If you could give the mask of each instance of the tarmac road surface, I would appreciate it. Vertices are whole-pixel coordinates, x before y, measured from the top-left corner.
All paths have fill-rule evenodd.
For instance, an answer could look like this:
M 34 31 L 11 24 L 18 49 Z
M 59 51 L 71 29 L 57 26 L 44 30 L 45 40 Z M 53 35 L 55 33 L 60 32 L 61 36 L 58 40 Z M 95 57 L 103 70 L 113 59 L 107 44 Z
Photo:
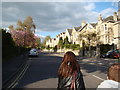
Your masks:
M 29 67 L 25 74 L 19 82 L 17 82 L 16 87 L 17 88 L 57 88 L 57 80 L 58 82 L 57 73 L 58 69 L 60 64 L 62 60 L 63 54 L 59 55 L 61 54 L 57 54 L 51 53 L 52 54 L 45 52 L 40 52 L 39 55 L 39 57 L 29 57 L 30 62 L 31 62 Z M 82 58 L 78 60 L 79 64 L 80 62 L 81 70 L 83 74 L 84 81 L 86 88 L 96 88 L 102 81 L 106 79 L 106 71 L 109 65 L 116 62 L 115 60 L 108 61 L 102 60 L 88 59 L 90 58 L 84 59 L 82 59 Z

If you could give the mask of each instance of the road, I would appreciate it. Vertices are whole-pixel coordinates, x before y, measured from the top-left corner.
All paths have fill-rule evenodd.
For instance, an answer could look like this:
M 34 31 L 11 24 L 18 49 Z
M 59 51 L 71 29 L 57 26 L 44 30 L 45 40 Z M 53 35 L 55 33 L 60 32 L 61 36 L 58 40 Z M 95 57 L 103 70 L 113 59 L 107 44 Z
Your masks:
M 29 60 L 30 64 L 28 69 L 26 71 L 24 75 L 16 84 L 16 88 L 57 88 L 57 80 L 58 80 L 57 76 L 57 72 L 60 64 L 62 60 L 63 54 L 53 54 L 42 52 L 40 52 L 39 55 L 39 57 L 30 57 Z M 113 63 L 117 62 L 117 60 L 110 60 L 104 59 L 106 60 L 101 59 L 97 60 L 93 58 L 89 59 L 85 58 L 77 57 L 77 61 L 80 63 L 82 74 L 83 72 L 83 76 L 86 88 L 96 88 L 102 81 L 106 79 L 106 71 L 109 65 Z

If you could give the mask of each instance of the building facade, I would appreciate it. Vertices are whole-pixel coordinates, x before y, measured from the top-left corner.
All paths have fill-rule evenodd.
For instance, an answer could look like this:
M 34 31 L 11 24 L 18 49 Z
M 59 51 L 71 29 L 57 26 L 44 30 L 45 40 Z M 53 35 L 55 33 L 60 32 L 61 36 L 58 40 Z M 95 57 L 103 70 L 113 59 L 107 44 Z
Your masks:
M 82 21 L 81 26 L 77 27 L 73 27 L 72 29 L 66 29 L 66 31 L 61 33 L 56 36 L 56 38 L 51 39 L 46 42 L 46 46 L 55 47 L 57 44 L 58 46 L 58 43 L 61 36 L 63 40 L 67 37 L 68 37 L 68 41 L 72 44 L 79 44 L 80 46 L 81 48 L 82 46 L 83 41 L 82 43 L 83 39 L 86 44 L 88 42 L 86 38 L 82 36 L 79 35 L 83 35 L 87 34 L 86 35 L 90 33 L 94 33 L 98 36 L 94 37 L 96 38 L 96 41 L 92 41 L 90 42 L 92 46 L 93 45 L 94 46 L 98 44 L 98 43 L 101 44 L 107 44 L 112 45 L 113 43 L 116 47 L 116 48 L 120 49 L 120 29 L 119 31 L 120 25 L 120 19 L 118 15 L 119 12 L 120 14 L 120 9 L 117 14 L 117 12 L 114 12 L 113 16 L 110 16 L 104 19 L 103 20 L 102 15 L 99 15 L 98 18 L 98 22 L 96 23 L 87 23 L 84 21 Z
M 119 44 L 120 40 L 120 33 L 119 29 L 120 21 L 118 20 L 120 20 L 117 14 L 117 12 L 114 12 L 113 16 L 110 16 L 105 19 L 103 19 L 101 15 L 98 17 L 98 22 L 96 26 L 96 30 L 99 38 L 99 43 L 101 44 L 105 44 L 114 45 L 116 49 L 117 48 L 120 49 L 120 42 Z

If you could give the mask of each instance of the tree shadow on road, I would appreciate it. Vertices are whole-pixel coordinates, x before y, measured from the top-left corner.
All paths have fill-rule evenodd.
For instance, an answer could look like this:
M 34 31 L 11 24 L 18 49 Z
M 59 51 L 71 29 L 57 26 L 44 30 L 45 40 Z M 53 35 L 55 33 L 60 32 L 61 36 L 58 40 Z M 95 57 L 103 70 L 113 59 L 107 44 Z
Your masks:
M 35 58 L 36 57 L 32 58 L 31 59 L 31 63 L 23 78 L 22 78 L 16 88 L 22 88 L 26 86 L 27 85 L 29 85 L 33 83 L 48 79 L 52 78 L 56 78 L 58 77 L 57 72 L 58 74 L 58 69 L 62 60 L 62 57 L 56 56 L 49 56 L 49 53 L 44 53 L 46 52 L 42 53 L 41 52 L 40 56 Z M 34 88 L 34 86 L 32 87 L 30 88 Z M 51 82 L 50 82 L 49 83 L 53 83 Z M 35 89 L 36 88 L 38 87 L 35 87 Z M 49 82 L 45 82 L 47 83 Z M 37 86 L 39 87 L 41 86 Z
M 80 64 L 82 68 L 83 69 L 88 73 L 90 73 L 98 71 L 102 73 L 105 73 L 106 75 L 107 68 L 106 67 L 102 67 L 97 65 L 87 64 L 83 63 L 85 64 L 82 63 Z
M 98 71 L 101 73 L 105 73 L 106 75 L 107 70 L 111 63 L 107 61 L 104 61 L 96 60 L 88 58 L 84 58 L 79 60 L 79 62 L 82 68 L 83 69 L 88 73 L 90 73 Z M 86 61 L 84 62 L 84 59 L 87 59 L 90 61 Z

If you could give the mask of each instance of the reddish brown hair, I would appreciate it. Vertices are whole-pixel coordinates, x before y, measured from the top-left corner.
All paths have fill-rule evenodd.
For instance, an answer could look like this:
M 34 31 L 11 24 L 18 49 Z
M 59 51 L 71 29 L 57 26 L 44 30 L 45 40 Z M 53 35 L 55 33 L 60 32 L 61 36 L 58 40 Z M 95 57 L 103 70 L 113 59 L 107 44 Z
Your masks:
M 108 69 L 108 79 L 113 80 L 119 82 L 120 82 L 120 63 L 114 63 L 116 64 L 112 64 Z
M 63 58 L 62 62 L 58 71 L 58 75 L 62 77 L 66 77 L 72 75 L 72 73 L 76 70 L 80 70 L 80 67 L 77 61 L 76 62 L 76 57 L 74 53 L 70 51 L 66 52 Z M 68 65 L 68 63 L 69 63 L 69 64 Z

